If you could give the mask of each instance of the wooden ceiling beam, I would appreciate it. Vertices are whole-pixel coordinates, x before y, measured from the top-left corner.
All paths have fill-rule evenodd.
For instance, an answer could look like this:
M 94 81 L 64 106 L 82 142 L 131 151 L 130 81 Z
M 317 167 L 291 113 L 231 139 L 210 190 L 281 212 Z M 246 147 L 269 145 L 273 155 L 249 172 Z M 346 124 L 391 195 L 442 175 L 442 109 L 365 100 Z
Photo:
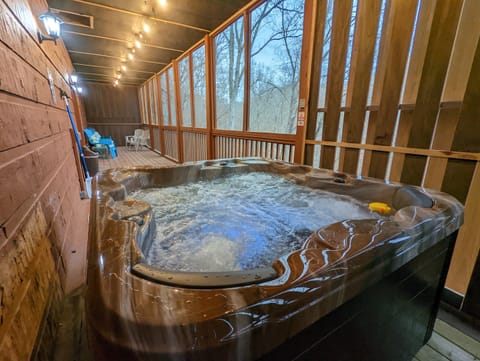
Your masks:
M 116 69 L 120 66 L 115 67 L 111 66 L 107 66 L 90 64 L 80 63 L 73 63 L 74 67 L 76 64 L 77 66 L 88 67 L 98 68 L 111 69 Z M 154 72 L 141 70 L 133 69 L 129 67 L 127 69 L 128 72 L 133 72 L 151 74 L 157 74 Z
M 110 75 L 101 73 L 83 72 L 76 72 L 77 74 L 82 75 L 99 76 L 104 77 L 108 77 L 114 79 L 115 79 L 114 75 Z M 139 80 L 144 81 L 148 79 L 149 78 L 141 78 L 132 76 L 124 75 L 126 74 L 122 75 L 122 78 L 125 78 Z
M 85 33 L 66 30 L 64 30 L 63 33 L 92 38 L 105 40 L 110 41 L 120 42 L 129 44 L 130 43 L 135 43 L 132 41 L 122 39 L 99 35 L 89 34 Z M 142 46 L 153 48 L 170 51 L 181 53 L 185 52 L 184 51 L 184 50 L 166 47 L 161 46 L 159 45 L 144 43 L 142 43 Z
M 179 22 L 163 19 L 135 12 L 128 10 L 106 5 L 92 2 L 84 0 L 72 0 L 75 2 L 86 5 L 100 8 L 111 11 L 119 12 L 125 14 L 146 18 L 153 21 L 163 23 L 168 25 L 172 25 L 190 29 L 200 31 L 208 34 L 211 30 L 191 25 Z
M 83 55 L 93 56 L 104 57 L 109 58 L 122 60 L 123 58 L 119 56 L 114 56 L 96 53 L 78 51 L 74 50 L 69 50 L 68 49 L 69 53 Z M 141 62 L 153 64 L 162 65 L 168 65 L 168 63 L 151 61 L 150 60 L 138 59 L 136 56 L 134 62 Z

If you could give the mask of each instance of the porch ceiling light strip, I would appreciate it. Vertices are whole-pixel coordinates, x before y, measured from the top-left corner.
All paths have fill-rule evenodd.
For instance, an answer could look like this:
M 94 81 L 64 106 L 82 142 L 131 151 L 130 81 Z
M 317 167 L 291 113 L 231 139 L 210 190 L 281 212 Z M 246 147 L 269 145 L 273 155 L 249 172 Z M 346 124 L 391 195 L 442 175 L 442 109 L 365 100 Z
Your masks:
M 95 53 L 85 52 L 72 50 L 68 50 L 69 53 L 83 55 L 94 56 L 110 58 L 115 59 L 122 59 L 122 57 Z M 153 64 L 162 65 L 166 65 L 169 63 L 160 62 L 156 62 L 147 60 L 143 60 L 136 58 L 135 59 L 136 62 L 141 62 Z
M 105 66 L 92 64 L 78 63 L 73 63 L 74 66 L 89 67 L 97 68 L 110 69 L 115 69 L 119 67 L 109 66 Z M 128 72 L 144 73 L 149 74 L 156 74 L 156 73 L 151 71 L 147 71 L 132 69 L 130 66 L 128 69 Z
M 105 40 L 112 41 L 127 43 L 131 43 L 131 41 L 126 40 L 122 39 L 104 36 L 99 35 L 89 34 L 79 32 L 64 30 L 63 33 L 67 33 L 69 34 L 87 37 Z M 172 51 L 182 53 L 185 51 L 183 50 L 165 47 L 153 44 L 143 43 L 142 45 L 146 47 L 156 48 L 158 49 Z

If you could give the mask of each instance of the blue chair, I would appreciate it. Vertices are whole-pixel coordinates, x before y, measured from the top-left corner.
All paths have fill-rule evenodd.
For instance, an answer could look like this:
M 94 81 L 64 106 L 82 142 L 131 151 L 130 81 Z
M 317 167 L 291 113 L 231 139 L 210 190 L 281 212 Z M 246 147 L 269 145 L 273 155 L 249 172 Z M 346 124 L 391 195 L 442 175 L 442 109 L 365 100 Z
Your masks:
M 102 150 L 108 150 L 113 160 L 117 157 L 117 152 L 115 144 L 111 137 L 103 137 L 93 128 L 85 128 L 84 133 L 87 139 L 89 144 L 91 145 L 93 150 L 98 151 L 102 154 Z

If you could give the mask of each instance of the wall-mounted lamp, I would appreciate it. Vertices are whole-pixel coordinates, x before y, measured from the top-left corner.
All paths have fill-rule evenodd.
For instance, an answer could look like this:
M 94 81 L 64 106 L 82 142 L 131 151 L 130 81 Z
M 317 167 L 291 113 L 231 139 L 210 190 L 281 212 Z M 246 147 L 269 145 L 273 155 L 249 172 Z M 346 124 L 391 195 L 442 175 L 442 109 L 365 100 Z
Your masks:
M 69 78 L 69 81 L 70 85 L 75 86 L 77 84 L 78 80 L 78 76 L 75 74 L 71 74 Z
M 41 43 L 46 40 L 49 41 L 54 41 L 55 44 L 60 35 L 60 26 L 63 22 L 59 17 L 55 16 L 52 12 L 49 11 L 39 16 L 39 18 L 43 23 L 46 30 L 49 36 L 44 36 L 39 29 L 37 32 L 39 43 Z

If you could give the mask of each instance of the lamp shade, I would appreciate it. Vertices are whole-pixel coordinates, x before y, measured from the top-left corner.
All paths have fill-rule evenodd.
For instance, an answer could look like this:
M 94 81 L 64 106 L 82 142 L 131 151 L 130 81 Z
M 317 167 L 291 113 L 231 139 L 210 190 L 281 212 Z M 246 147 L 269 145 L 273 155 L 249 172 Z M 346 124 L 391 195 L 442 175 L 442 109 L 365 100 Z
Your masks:
M 78 81 L 78 76 L 75 74 L 71 74 L 70 77 L 70 81 L 71 85 L 76 85 Z
M 39 16 L 39 19 L 43 22 L 45 29 L 50 37 L 53 39 L 55 39 L 59 38 L 60 34 L 60 26 L 63 22 L 59 17 L 55 16 L 52 12 L 49 11 Z

